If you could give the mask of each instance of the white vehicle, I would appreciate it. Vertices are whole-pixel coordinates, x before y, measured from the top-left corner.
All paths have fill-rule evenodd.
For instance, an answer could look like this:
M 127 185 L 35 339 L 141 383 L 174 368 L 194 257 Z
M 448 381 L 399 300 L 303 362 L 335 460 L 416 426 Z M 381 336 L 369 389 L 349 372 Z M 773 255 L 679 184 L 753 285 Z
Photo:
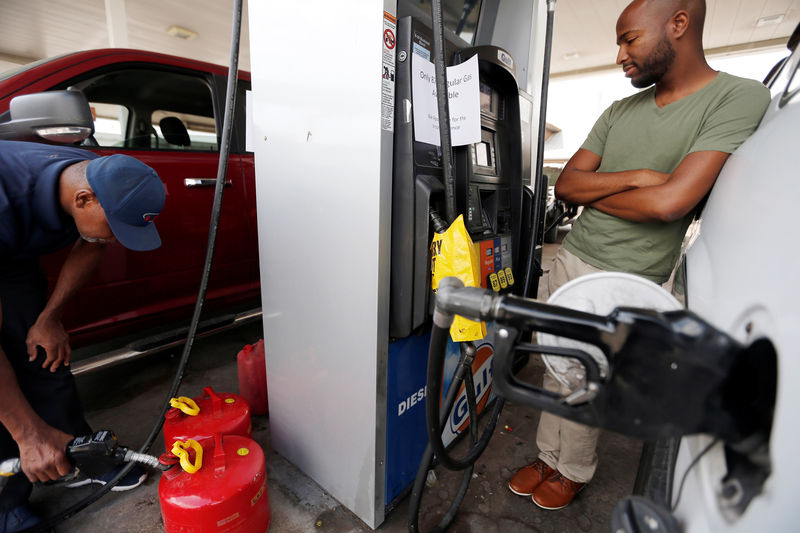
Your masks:
M 797 182 L 800 157 L 797 132 L 800 121 L 800 53 L 796 49 L 798 30 L 788 44 L 794 51 L 770 80 L 773 99 L 758 129 L 728 160 L 715 185 L 705 206 L 699 235 L 686 254 L 688 308 L 747 347 L 753 368 L 749 378 L 740 384 L 748 396 L 760 390 L 766 397 L 774 395 L 774 412 L 770 438 L 745 454 L 717 441 L 701 456 L 702 451 L 714 441 L 705 435 L 682 439 L 674 471 L 672 505 L 685 533 L 716 532 L 797 531 L 800 523 L 800 508 L 795 501 L 800 485 L 800 427 L 795 411 L 798 402 L 800 321 L 797 299 L 800 294 L 800 282 L 796 274 L 800 265 L 800 247 L 792 237 L 793 209 L 800 201 L 800 187 Z M 696 463 L 687 474 L 681 492 L 681 479 L 692 462 Z

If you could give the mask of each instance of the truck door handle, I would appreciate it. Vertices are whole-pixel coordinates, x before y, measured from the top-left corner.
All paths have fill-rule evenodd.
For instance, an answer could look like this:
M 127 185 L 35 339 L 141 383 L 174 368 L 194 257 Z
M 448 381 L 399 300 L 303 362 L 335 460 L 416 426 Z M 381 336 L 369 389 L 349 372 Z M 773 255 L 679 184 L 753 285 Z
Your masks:
M 215 187 L 216 183 L 216 179 L 206 178 L 185 178 L 184 183 L 186 188 L 213 187 Z M 225 187 L 227 188 L 232 186 L 232 180 L 225 180 Z

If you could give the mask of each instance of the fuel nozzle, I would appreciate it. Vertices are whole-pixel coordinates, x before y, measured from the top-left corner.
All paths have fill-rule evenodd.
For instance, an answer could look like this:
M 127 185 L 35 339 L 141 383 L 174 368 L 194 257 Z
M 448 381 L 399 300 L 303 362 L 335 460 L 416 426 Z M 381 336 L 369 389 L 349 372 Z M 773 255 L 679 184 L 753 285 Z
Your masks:
M 448 229 L 448 225 L 444 219 L 439 214 L 435 209 L 430 209 L 430 218 L 433 228 L 436 233 L 443 233 Z
M 75 438 L 66 445 L 66 456 L 77 469 L 56 481 L 59 482 L 67 481 L 77 476 L 77 470 L 88 477 L 96 477 L 104 474 L 116 466 L 130 462 L 136 462 L 158 470 L 167 470 L 172 466 L 160 463 L 158 458 L 153 456 L 136 452 L 119 445 L 116 435 L 112 431 L 104 430 L 91 434 Z M 0 462 L 0 490 L 11 477 L 21 472 L 21 463 L 19 458 L 11 458 Z
M 93 477 L 101 475 L 116 466 L 125 462 L 125 448 L 120 447 L 116 436 L 112 431 L 102 430 L 93 434 L 74 438 L 67 446 L 66 454 L 70 459 L 85 475 Z

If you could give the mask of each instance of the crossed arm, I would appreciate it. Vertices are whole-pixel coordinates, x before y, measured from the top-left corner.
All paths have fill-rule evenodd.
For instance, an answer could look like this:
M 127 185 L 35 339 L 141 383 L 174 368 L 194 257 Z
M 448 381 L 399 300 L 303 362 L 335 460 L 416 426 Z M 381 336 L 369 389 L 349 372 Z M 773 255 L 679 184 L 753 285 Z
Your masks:
M 725 152 L 711 151 L 694 152 L 687 155 L 670 175 L 646 169 L 617 172 L 597 172 L 601 162 L 600 156 L 584 149 L 579 149 L 566 165 L 557 182 L 555 192 L 557 197 L 576 204 L 590 206 L 611 215 L 636 222 L 670 222 L 679 219 L 691 211 L 710 190 L 729 155 Z

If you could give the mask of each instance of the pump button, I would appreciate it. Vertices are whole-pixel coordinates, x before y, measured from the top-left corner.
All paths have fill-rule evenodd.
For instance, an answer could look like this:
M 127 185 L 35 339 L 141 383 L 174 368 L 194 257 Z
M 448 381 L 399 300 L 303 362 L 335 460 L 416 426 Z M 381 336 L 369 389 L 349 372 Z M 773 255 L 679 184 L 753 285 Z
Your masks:
M 498 275 L 495 273 L 491 273 L 489 276 L 489 280 L 493 291 L 495 292 L 499 292 L 500 290 L 500 284 L 498 279 Z
M 497 272 L 497 276 L 499 280 L 500 286 L 502 289 L 506 289 L 508 286 L 504 270 L 500 270 Z
M 510 267 L 506 267 L 504 270 L 507 281 L 509 286 L 513 286 L 514 284 L 514 277 L 512 271 Z

